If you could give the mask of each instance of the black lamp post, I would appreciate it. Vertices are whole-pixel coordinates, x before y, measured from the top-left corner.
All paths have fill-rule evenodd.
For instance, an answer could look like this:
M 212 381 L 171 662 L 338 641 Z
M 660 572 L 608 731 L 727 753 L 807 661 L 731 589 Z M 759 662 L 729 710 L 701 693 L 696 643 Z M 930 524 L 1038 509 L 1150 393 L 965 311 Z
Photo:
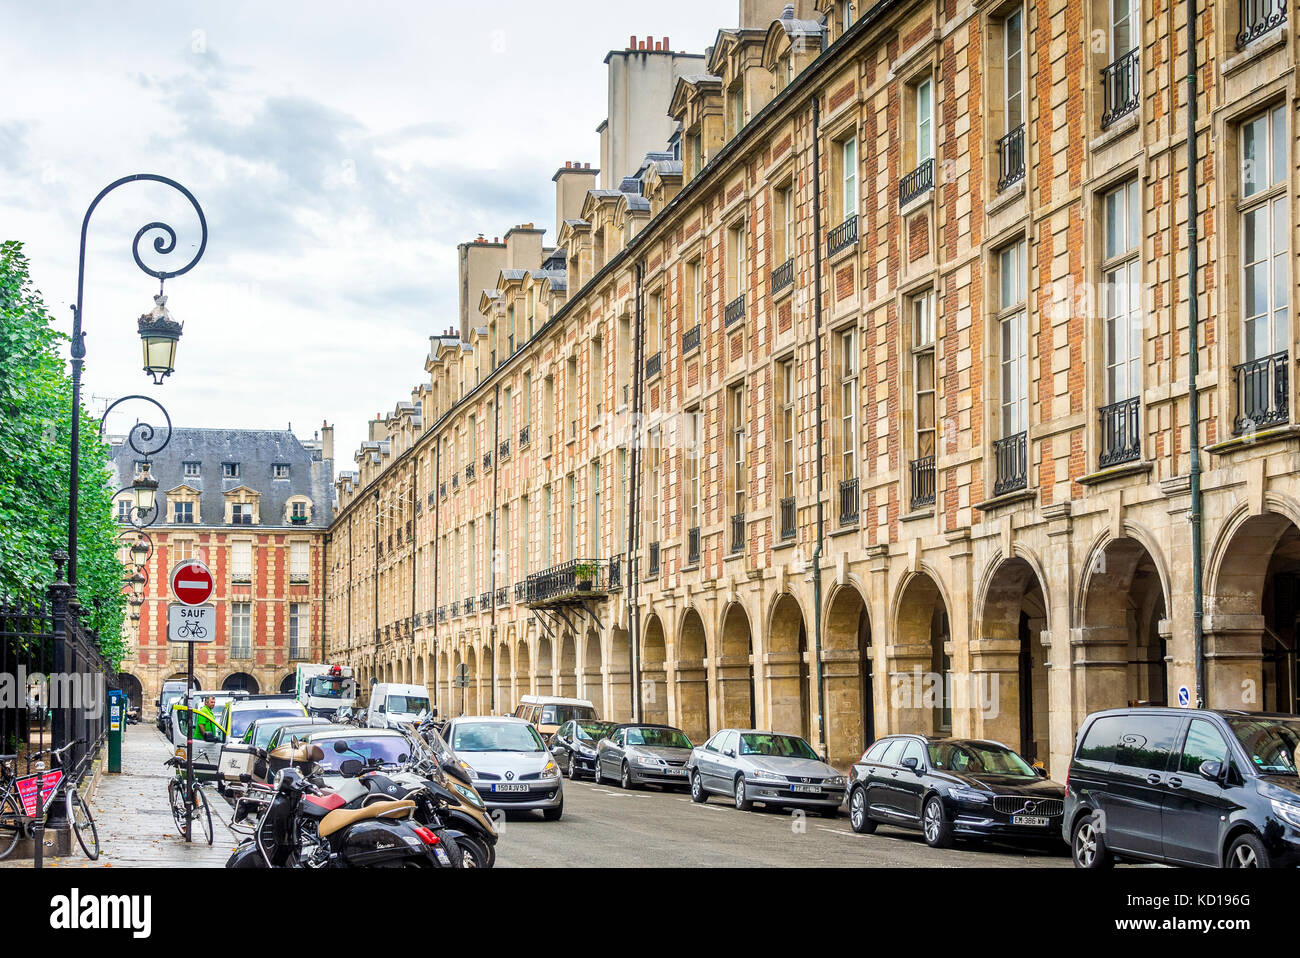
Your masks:
M 158 279 L 160 286 L 153 310 L 139 318 L 138 327 L 143 346 L 145 370 L 157 385 L 173 371 L 177 343 L 181 333 L 181 324 L 174 321 L 166 309 L 163 285 L 167 279 L 184 274 L 196 265 L 206 249 L 207 225 L 203 211 L 190 191 L 172 179 L 156 174 L 135 174 L 116 180 L 99 192 L 84 215 L 80 238 L 76 304 L 73 308 L 73 330 L 70 348 L 73 374 L 68 549 L 69 554 L 68 581 L 75 596 L 77 569 L 81 378 L 86 350 L 82 323 L 83 317 L 86 238 L 91 215 L 107 194 L 125 184 L 140 181 L 161 183 L 178 191 L 189 201 L 197 214 L 201 231 L 199 246 L 192 259 L 176 270 L 155 270 L 145 265 L 140 254 L 140 242 L 148 232 L 156 232 L 152 245 L 155 253 L 165 255 L 176 252 L 177 232 L 168 224 L 158 221 L 147 223 L 136 232 L 131 251 L 138 267 L 145 273 Z M 142 495 L 148 495 L 151 509 L 155 507 L 153 494 L 136 489 L 138 509 Z M 156 495 L 157 483 L 155 479 L 152 492 Z

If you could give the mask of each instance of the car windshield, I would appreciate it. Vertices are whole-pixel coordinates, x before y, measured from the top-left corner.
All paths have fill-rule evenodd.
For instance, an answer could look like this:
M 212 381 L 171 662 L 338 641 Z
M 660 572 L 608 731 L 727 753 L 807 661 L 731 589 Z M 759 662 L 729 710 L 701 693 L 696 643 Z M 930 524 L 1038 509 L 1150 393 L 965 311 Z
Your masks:
M 332 678 L 324 676 L 318 676 L 311 680 L 308 687 L 308 694 L 314 697 L 335 698 L 343 698 L 345 691 L 345 686 L 350 684 L 350 680 L 342 678 Z
M 741 735 L 741 754 L 799 758 L 816 760 L 818 757 L 810 745 L 800 737 L 789 735 L 757 733 Z
M 455 725 L 450 745 L 455 752 L 538 752 L 546 750 L 544 744 L 533 726 L 524 723 L 508 722 L 470 722 Z
M 1227 717 L 1228 725 L 1245 749 L 1259 774 L 1297 775 L 1296 753 L 1300 745 L 1300 719 L 1244 717 Z
M 605 737 L 613 726 L 613 723 L 603 722 L 581 722 L 576 727 L 576 738 L 587 741 L 593 741 Z
M 679 730 L 668 728 L 646 727 L 635 727 L 627 729 L 627 744 L 655 747 L 665 747 L 689 749 L 693 747 L 689 739 Z
M 283 726 L 283 722 L 273 720 L 266 722 L 256 722 L 249 730 L 252 737 L 252 744 L 260 748 L 266 748 L 277 731 Z
M 595 712 L 593 708 L 585 706 L 567 705 L 546 705 L 542 710 L 539 722 L 544 725 L 553 725 L 557 726 L 571 720 L 591 720 L 595 718 Z
M 414 714 L 429 710 L 429 699 L 425 697 L 406 695 L 389 695 L 387 701 L 387 711 L 391 713 Z
M 980 742 L 940 742 L 928 745 L 930 762 L 933 767 L 968 774 L 992 774 L 1031 778 L 1037 777 L 1032 767 L 1014 751 L 999 745 Z
M 231 737 L 242 737 L 252 722 L 259 719 L 280 717 L 287 718 L 302 717 L 303 711 L 300 706 L 286 707 L 273 708 L 254 708 L 239 710 L 232 710 L 229 733 Z
M 289 744 L 293 737 L 304 738 L 321 727 L 317 724 L 310 725 L 297 725 L 275 726 L 268 743 L 268 748 L 275 748 Z
M 310 741 L 321 746 L 325 756 L 318 764 L 326 771 L 337 771 L 343 762 L 352 759 L 368 760 L 375 759 L 384 764 L 404 764 L 412 747 L 402 736 L 342 736 L 332 733 L 328 736 L 312 737 Z M 334 750 L 336 741 L 346 741 L 350 750 L 340 754 Z

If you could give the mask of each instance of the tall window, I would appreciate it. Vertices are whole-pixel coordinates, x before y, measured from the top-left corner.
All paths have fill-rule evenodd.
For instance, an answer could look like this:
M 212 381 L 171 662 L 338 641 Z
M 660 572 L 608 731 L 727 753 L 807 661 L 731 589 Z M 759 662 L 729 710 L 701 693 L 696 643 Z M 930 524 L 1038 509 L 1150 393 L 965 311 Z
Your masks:
M 602 387 L 604 382 L 603 371 L 603 364 L 602 341 L 599 337 L 593 337 L 590 341 L 588 373 L 588 415 L 593 421 L 601 415 L 603 407 Z
M 231 604 L 231 630 L 230 651 L 231 657 L 242 658 L 251 658 L 251 603 L 245 602 L 236 602 Z
M 746 418 L 744 386 L 738 385 L 731 388 L 729 398 L 731 426 L 730 439 L 732 466 L 732 496 L 733 502 L 732 515 L 740 515 L 746 511 L 746 467 L 745 426 Z
M 729 92 L 732 108 L 732 114 L 733 134 L 740 131 L 745 123 L 744 87 L 742 83 L 738 82 L 730 88 Z
M 657 425 L 649 429 L 647 445 L 649 472 L 648 482 L 649 520 L 650 529 L 649 542 L 656 543 L 661 542 L 661 527 L 662 498 L 661 496 L 662 450 L 661 427 Z
M 171 550 L 173 560 L 178 562 L 194 558 L 194 541 L 189 539 L 178 539 L 171 542 Z
M 511 391 L 509 387 L 505 387 L 502 392 L 502 401 L 500 410 L 501 422 L 501 427 L 500 432 L 508 440 L 512 434 L 513 414 L 513 404 L 511 400 Z
M 857 446 L 857 391 L 858 359 L 856 345 L 856 331 L 851 329 L 839 332 L 840 360 L 840 404 L 841 480 L 856 478 Z
M 552 524 L 553 506 L 553 495 L 552 486 L 549 484 L 544 487 L 544 504 L 542 546 L 543 566 L 549 566 L 553 555 L 553 528 Z
M 505 583 L 510 581 L 511 534 L 510 511 L 510 505 L 504 504 L 501 510 L 501 530 L 500 543 L 501 565 L 501 581 Z
M 744 284 L 743 273 L 745 266 L 745 225 L 743 221 L 728 231 L 728 290 L 730 299 L 735 299 L 744 292 Z
M 469 560 L 466 572 L 466 579 L 467 595 L 472 596 L 476 590 L 476 578 L 478 570 L 478 546 L 476 524 L 473 520 L 468 525 Z
M 1133 49 L 1139 26 L 1136 8 L 1137 0 L 1110 0 L 1111 8 L 1111 30 L 1110 35 L 1112 60 L 1116 60 Z
M 703 310 L 702 297 L 702 265 L 700 259 L 695 259 L 687 266 L 690 313 L 689 319 L 691 327 L 701 322 Z
M 647 307 L 646 326 L 647 342 L 646 349 L 647 355 L 652 355 L 662 349 L 663 340 L 662 319 L 662 295 L 659 291 L 651 294 L 647 297 Z
M 935 455 L 936 446 L 935 335 L 933 293 L 928 291 L 911 300 L 913 353 L 914 429 L 915 458 L 922 459 Z
M 1012 131 L 1024 124 L 1023 96 L 1023 11 L 1017 8 L 1004 19 L 1004 90 L 1005 124 L 1006 132 Z
M 530 372 L 524 372 L 522 379 L 522 386 L 520 398 L 520 420 L 521 428 L 530 426 L 531 420 L 531 392 L 532 384 Z
M 857 141 L 855 136 L 840 142 L 841 190 L 842 204 L 841 217 L 842 221 L 856 215 L 857 211 Z
M 576 549 L 576 525 L 577 511 L 576 480 L 574 474 L 570 473 L 567 478 L 567 493 L 568 513 L 566 526 L 567 538 L 567 554 L 569 561 L 577 558 Z
M 793 358 L 781 361 L 782 403 L 781 426 L 782 453 L 781 498 L 793 498 L 795 494 L 795 463 L 796 421 L 795 417 L 796 391 L 795 371 Z
M 520 504 L 519 568 L 520 579 L 526 578 L 529 573 L 529 568 L 530 504 L 528 496 L 522 496 Z
M 295 541 L 290 543 L 290 575 L 291 581 L 307 581 L 309 574 L 309 543 L 302 541 Z
M 793 197 L 791 183 L 777 189 L 774 194 L 774 236 L 776 248 L 774 261 L 778 266 L 793 257 L 792 237 L 793 233 Z
M 1107 404 L 1138 396 L 1140 392 L 1141 337 L 1142 333 L 1140 264 L 1140 206 L 1139 182 L 1135 179 L 1105 195 L 1103 204 L 1105 223 L 1103 277 L 1104 321 Z
M 694 529 L 700 527 L 701 505 L 701 482 L 700 457 L 702 452 L 700 431 L 701 415 L 697 407 L 686 412 L 685 417 L 686 442 L 684 446 L 685 468 L 687 480 L 687 529 Z
M 302 605 L 298 603 L 290 603 L 289 608 L 288 625 L 290 658 L 300 658 L 305 651 L 302 644 L 303 632 L 301 626 Z
M 927 77 L 915 86 L 916 143 L 916 167 L 933 158 L 933 137 L 932 133 L 933 119 L 933 97 L 932 78 Z
M 999 252 L 999 308 L 998 321 L 1000 353 L 1000 421 L 1002 438 L 1006 438 L 1027 431 L 1027 357 L 1025 241 L 1019 240 Z
M 1287 350 L 1287 313 L 1289 298 L 1288 227 L 1286 188 L 1287 142 L 1285 105 L 1280 105 L 1245 122 L 1241 132 L 1241 192 L 1243 357 L 1247 362 Z
M 238 541 L 233 543 L 231 548 L 232 576 L 236 581 L 250 581 L 252 574 L 252 542 Z

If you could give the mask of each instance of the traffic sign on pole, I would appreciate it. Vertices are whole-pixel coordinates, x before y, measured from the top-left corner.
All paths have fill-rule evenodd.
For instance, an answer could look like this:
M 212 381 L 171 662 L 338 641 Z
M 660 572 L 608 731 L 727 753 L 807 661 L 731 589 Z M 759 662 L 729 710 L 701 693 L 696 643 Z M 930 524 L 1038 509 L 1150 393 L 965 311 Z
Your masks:
M 181 604 L 191 606 L 201 606 L 210 599 L 215 589 L 215 581 L 206 564 L 196 559 L 190 559 L 177 563 L 172 569 L 170 583 L 172 593 Z
M 169 603 L 167 609 L 167 642 L 212 643 L 216 637 L 217 618 L 215 605 L 192 606 L 179 603 Z

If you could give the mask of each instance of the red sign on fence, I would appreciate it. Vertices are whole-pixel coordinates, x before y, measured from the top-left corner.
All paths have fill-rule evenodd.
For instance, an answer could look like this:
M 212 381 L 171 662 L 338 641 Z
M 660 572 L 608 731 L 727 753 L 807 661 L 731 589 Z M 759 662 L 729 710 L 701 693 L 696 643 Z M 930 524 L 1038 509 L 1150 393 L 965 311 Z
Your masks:
M 33 774 L 16 779 L 16 783 L 25 814 L 34 819 L 37 815 L 36 804 L 37 775 Z M 62 780 L 63 772 L 59 769 L 53 769 L 43 773 L 41 782 L 42 796 L 42 812 L 48 809 L 53 795 Z

